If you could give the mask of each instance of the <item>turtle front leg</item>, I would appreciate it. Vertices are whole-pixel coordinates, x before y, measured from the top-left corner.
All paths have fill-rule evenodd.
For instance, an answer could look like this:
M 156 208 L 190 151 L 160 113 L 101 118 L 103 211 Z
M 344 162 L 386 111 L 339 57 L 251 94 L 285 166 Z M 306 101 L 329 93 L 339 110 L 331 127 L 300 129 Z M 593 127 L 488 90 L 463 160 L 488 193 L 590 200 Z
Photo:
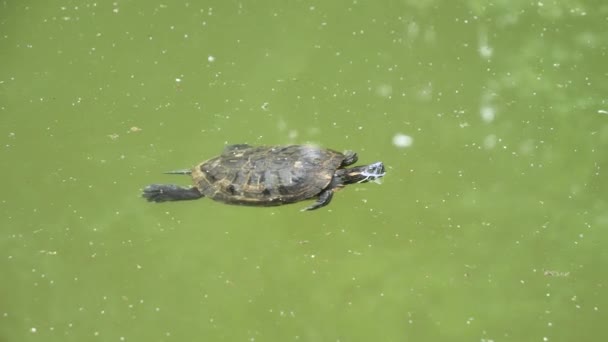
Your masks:
M 358 160 L 358 154 L 352 151 L 345 151 L 344 153 L 345 157 L 342 163 L 341 162 L 341 167 L 345 167 L 353 164 L 357 162 Z
M 325 190 L 320 193 L 320 194 L 316 202 L 312 205 L 301 210 L 301 211 L 305 211 L 314 210 L 325 206 L 329 204 L 333 196 L 333 190 Z

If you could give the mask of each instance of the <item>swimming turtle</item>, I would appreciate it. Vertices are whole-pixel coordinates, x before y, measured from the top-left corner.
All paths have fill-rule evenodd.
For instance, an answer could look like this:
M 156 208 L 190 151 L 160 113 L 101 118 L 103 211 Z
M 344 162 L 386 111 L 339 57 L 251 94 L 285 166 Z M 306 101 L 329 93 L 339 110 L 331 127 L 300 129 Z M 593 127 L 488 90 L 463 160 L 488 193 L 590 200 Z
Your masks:
M 221 155 L 203 162 L 191 169 L 167 172 L 171 174 L 190 174 L 195 185 L 190 187 L 167 184 L 153 184 L 144 188 L 142 196 L 151 202 L 159 202 L 196 199 L 206 197 L 229 204 L 256 206 L 273 206 L 292 203 L 316 197 L 316 202 L 302 210 L 314 210 L 329 204 L 335 191 L 349 184 L 373 181 L 386 175 L 382 161 L 368 165 L 345 168 L 358 160 L 357 154 L 351 151 L 343 153 L 308 145 L 270 146 L 254 146 L 241 144 L 227 146 Z

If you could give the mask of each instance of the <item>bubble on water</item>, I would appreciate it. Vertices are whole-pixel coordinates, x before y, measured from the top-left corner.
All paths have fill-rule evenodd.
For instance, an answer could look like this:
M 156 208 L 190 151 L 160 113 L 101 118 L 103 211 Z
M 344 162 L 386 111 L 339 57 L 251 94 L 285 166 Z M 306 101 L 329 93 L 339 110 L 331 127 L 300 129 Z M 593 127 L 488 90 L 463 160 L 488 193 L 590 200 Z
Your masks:
M 401 148 L 403 148 L 410 147 L 413 143 L 413 138 L 410 136 L 402 133 L 398 133 L 393 136 L 393 137 L 392 141 L 394 146 Z
M 215 61 L 215 57 L 211 55 L 210 56 L 209 55 L 207 59 L 208 61 L 209 62 L 213 62 Z

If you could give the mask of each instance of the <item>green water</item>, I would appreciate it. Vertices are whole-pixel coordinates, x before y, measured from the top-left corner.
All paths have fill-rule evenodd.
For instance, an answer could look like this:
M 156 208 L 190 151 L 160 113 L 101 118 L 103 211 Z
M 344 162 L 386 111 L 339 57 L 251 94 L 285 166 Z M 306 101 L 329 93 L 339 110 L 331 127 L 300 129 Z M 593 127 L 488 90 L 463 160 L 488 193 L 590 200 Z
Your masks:
M 25 0 L 0 2 L 0 157 L 2 161 L 0 207 L 0 341 L 604 341 L 607 313 L 608 145 L 608 38 L 606 28 L 608 5 L 601 1 L 353 1 L 161 2 L 155 1 L 75 2 Z M 165 171 L 187 167 L 219 153 L 227 143 L 280 144 L 308 142 L 359 153 L 361 163 L 383 161 L 388 169 L 383 184 L 358 184 L 337 193 L 329 206 L 313 212 L 300 212 L 309 202 L 270 208 L 237 207 L 206 200 L 151 205 L 138 196 L 143 185 L 162 182 L 188 183 L 188 178 L 161 174 Z

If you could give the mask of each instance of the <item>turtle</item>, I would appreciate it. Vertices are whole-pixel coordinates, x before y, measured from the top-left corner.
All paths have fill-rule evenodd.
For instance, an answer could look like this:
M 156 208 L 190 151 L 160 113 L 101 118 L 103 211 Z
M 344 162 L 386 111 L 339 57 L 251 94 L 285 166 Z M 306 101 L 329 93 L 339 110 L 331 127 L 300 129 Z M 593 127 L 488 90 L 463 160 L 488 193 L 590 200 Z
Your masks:
M 348 151 L 342 153 L 332 150 L 310 145 L 256 146 L 245 144 L 227 145 L 221 155 L 202 162 L 191 169 L 172 171 L 165 173 L 191 175 L 194 185 L 190 187 L 168 184 L 152 184 L 145 187 L 142 196 L 151 202 L 161 202 L 199 199 L 205 197 L 228 204 L 255 206 L 276 206 L 316 198 L 315 203 L 301 210 L 315 210 L 329 204 L 335 191 L 349 184 L 374 181 L 386 175 L 383 162 L 377 162 L 367 165 L 345 168 L 357 162 L 358 158 L 356 152 Z

